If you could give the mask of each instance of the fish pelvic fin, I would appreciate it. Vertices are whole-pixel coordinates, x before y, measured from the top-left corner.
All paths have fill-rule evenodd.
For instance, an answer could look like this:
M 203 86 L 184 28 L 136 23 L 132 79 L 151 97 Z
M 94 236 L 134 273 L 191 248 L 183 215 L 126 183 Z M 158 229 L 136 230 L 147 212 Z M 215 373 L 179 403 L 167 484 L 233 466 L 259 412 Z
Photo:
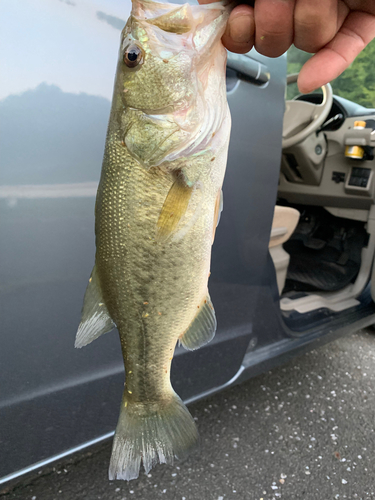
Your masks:
M 178 176 L 172 185 L 165 200 L 157 223 L 156 240 L 159 242 L 164 242 L 168 240 L 170 236 L 174 234 L 181 219 L 186 212 L 194 187 L 187 185 L 182 176 Z
M 75 345 L 76 348 L 80 348 L 90 343 L 101 335 L 110 331 L 115 327 L 115 325 L 110 316 L 107 308 L 103 300 L 99 280 L 96 269 L 96 265 L 94 267 L 85 293 L 81 319 L 76 336 Z
M 206 298 L 201 304 L 195 317 L 187 330 L 179 339 L 179 343 L 187 350 L 195 350 L 211 341 L 214 337 L 217 325 L 214 308 L 209 295 L 207 294 Z
M 109 470 L 109 480 L 120 479 L 129 481 L 138 478 L 141 465 L 142 464 L 147 475 L 154 465 L 164 463 L 172 465 L 175 459 L 182 460 L 199 447 L 199 435 L 194 421 L 188 410 L 176 393 L 172 392 L 170 399 L 150 402 L 135 402 L 128 399 L 125 391 L 113 444 Z

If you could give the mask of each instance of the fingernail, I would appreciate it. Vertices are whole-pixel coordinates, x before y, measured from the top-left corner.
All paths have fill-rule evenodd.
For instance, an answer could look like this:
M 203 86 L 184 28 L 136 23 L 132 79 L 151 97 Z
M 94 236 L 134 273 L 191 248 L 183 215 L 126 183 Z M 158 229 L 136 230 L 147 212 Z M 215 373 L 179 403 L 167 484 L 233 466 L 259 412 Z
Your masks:
M 253 18 L 248 15 L 239 15 L 230 20 L 229 25 L 229 34 L 233 41 L 237 43 L 248 43 L 252 39 L 254 30 L 253 27 Z

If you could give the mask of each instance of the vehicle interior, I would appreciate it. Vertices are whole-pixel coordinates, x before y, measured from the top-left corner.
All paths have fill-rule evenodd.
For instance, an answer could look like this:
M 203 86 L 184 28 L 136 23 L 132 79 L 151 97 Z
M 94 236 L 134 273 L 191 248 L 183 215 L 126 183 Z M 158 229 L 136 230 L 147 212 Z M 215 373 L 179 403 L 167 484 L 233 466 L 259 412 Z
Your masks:
M 286 101 L 283 129 L 281 165 L 277 198 L 269 248 L 275 266 L 280 297 L 280 308 L 284 318 L 294 313 L 304 314 L 323 310 L 329 313 L 336 313 L 358 306 L 360 298 L 370 281 L 375 252 L 375 162 L 374 158 L 375 136 L 375 111 L 334 94 L 329 84 L 322 87 L 321 91 L 305 95 L 300 94 Z M 295 84 L 298 74 L 288 76 L 287 85 Z M 371 294 L 374 300 L 374 285 Z

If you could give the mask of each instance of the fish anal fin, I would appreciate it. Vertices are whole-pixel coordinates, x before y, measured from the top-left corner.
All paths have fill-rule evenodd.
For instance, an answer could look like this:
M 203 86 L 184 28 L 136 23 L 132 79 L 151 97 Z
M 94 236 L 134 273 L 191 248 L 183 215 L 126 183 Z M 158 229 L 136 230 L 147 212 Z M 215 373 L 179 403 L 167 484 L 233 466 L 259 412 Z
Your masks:
M 211 341 L 215 334 L 217 323 L 214 308 L 208 294 L 199 307 L 197 314 L 187 330 L 179 339 L 180 344 L 187 350 L 195 350 Z
M 115 327 L 115 325 L 110 316 L 107 308 L 103 300 L 99 279 L 97 275 L 96 266 L 94 266 L 86 291 L 82 311 L 81 321 L 78 328 L 75 343 L 75 348 L 80 348 L 90 343 L 101 335 L 110 331 Z
M 179 175 L 171 187 L 163 205 L 157 224 L 156 240 L 160 242 L 166 241 L 175 231 L 181 219 L 186 212 L 194 187 L 186 184 L 182 178 Z

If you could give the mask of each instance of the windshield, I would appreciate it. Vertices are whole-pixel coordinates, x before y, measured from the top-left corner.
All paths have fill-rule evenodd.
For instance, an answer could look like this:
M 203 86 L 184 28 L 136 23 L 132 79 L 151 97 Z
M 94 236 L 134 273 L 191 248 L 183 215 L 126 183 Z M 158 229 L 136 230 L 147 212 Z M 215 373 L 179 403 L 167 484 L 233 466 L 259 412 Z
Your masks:
M 334 94 L 338 95 L 365 107 L 370 108 L 375 108 L 375 40 L 373 40 L 357 57 L 351 65 L 337 78 L 331 82 Z M 299 72 L 302 66 L 312 55 L 296 48 L 293 46 L 287 51 L 287 72 L 290 74 Z M 296 83 L 287 87 L 287 99 L 291 99 L 299 94 Z

